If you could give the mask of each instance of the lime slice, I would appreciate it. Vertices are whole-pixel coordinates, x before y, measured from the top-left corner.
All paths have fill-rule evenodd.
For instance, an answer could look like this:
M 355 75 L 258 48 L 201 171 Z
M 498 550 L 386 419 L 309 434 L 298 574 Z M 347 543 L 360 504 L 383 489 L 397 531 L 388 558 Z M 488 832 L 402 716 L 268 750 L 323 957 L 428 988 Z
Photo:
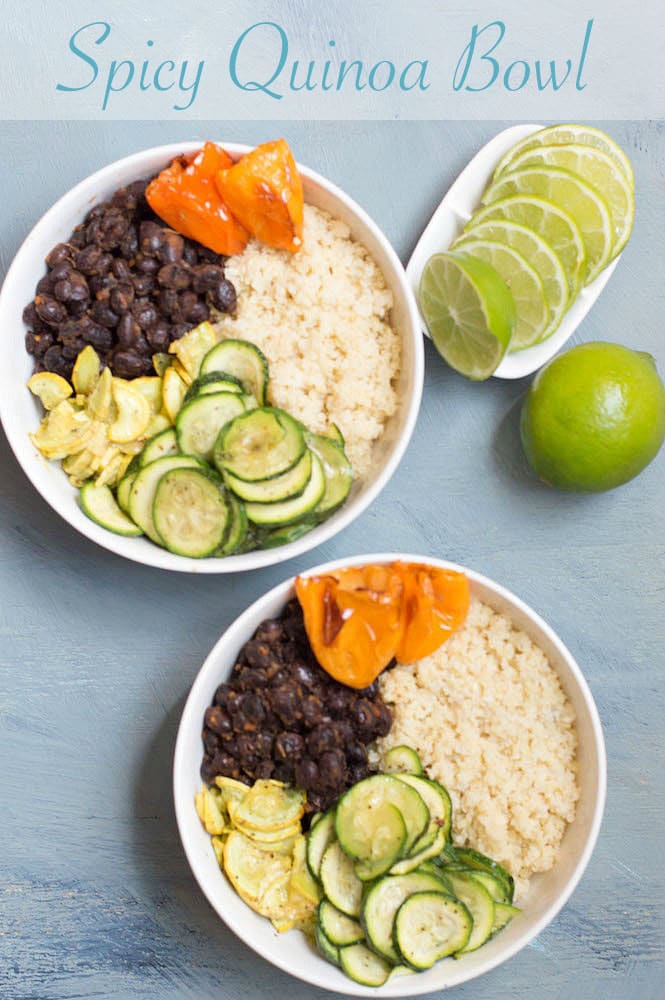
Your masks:
M 533 196 L 514 196 L 494 203 L 477 211 L 467 225 L 467 229 L 474 228 L 487 221 L 510 221 L 524 226 L 538 233 L 550 246 L 559 258 L 566 273 L 571 300 L 577 295 L 586 266 L 586 253 L 581 233 L 576 223 L 568 213 L 549 202 Z
M 577 174 L 603 196 L 609 208 L 613 225 L 613 245 L 611 259 L 617 256 L 625 246 L 631 234 L 634 218 L 634 192 L 626 177 L 613 159 L 599 150 L 589 146 L 571 144 L 546 146 L 525 151 L 511 161 L 509 168 L 510 175 L 523 167 L 543 165 L 569 170 Z
M 439 352 L 450 366 L 472 380 L 485 380 L 496 370 L 509 346 L 516 320 L 515 305 L 511 292 L 499 274 L 488 264 L 465 253 L 449 252 L 433 255 L 425 265 L 419 286 L 419 304 L 433 341 Z
M 514 159 L 524 151 L 543 146 L 568 144 L 583 145 L 597 149 L 614 160 L 624 175 L 632 190 L 634 190 L 634 175 L 630 160 L 622 149 L 605 133 L 597 128 L 576 124 L 562 124 L 548 127 L 529 136 L 512 147 L 499 163 L 495 172 L 495 178 L 507 169 Z
M 540 340 L 550 321 L 550 314 L 540 277 L 523 256 L 513 249 L 497 242 L 475 238 L 471 235 L 455 243 L 455 249 L 470 254 L 475 258 L 484 261 L 495 269 L 502 277 L 512 294 L 516 309 L 515 327 L 509 348 L 510 352 L 527 348 Z
M 569 301 L 569 292 L 566 273 L 559 257 L 546 241 L 534 231 L 517 223 L 501 220 L 490 221 L 477 223 L 473 218 L 467 226 L 466 233 L 475 239 L 488 240 L 500 243 L 517 251 L 535 270 L 540 276 L 550 313 L 550 322 L 539 339 L 543 340 L 550 336 L 559 326 Z
M 520 170 L 501 175 L 486 191 L 483 197 L 483 203 L 488 204 L 516 194 L 526 194 L 538 196 L 566 210 L 577 223 L 584 241 L 587 257 L 586 285 L 593 281 L 608 263 L 612 252 L 613 244 L 612 222 L 607 204 L 601 194 L 572 172 L 558 168 L 538 167 L 525 167 Z

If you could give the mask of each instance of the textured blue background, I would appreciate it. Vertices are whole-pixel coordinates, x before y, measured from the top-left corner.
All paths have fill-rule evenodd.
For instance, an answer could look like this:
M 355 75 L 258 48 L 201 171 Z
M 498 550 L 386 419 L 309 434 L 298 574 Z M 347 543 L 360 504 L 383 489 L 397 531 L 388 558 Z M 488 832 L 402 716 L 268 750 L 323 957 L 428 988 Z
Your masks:
M 519 449 L 515 415 L 527 382 L 472 385 L 448 371 L 428 344 L 425 396 L 413 441 L 400 469 L 377 503 L 340 537 L 298 561 L 233 579 L 167 574 L 122 561 L 75 534 L 33 491 L 0 435 L 0 623 L 2 798 L 0 997 L 15 1000 L 82 998 L 255 998 L 288 992 L 294 1000 L 321 994 L 272 969 L 230 934 L 208 906 L 189 873 L 176 833 L 170 789 L 171 760 L 178 718 L 190 684 L 217 636 L 248 603 L 288 574 L 329 558 L 396 547 L 451 558 L 488 574 L 518 593 L 550 622 L 578 658 L 599 705 L 609 749 L 609 794 L 605 821 L 594 859 L 569 905 L 544 934 L 508 964 L 454 993 L 461 998 L 508 1000 L 525 995 L 536 1000 L 655 1000 L 663 995 L 665 940 L 663 934 L 663 695 L 665 486 L 662 455 L 638 480 L 604 496 L 560 495 L 530 478 Z M 479 147 L 506 123 L 330 123 L 283 126 L 297 156 L 347 189 L 377 219 L 405 261 L 429 215 L 454 177 Z M 275 135 L 274 123 L 63 123 L 0 124 L 4 166 L 0 219 L 0 270 L 4 271 L 32 223 L 73 183 L 109 161 L 145 146 L 192 136 L 255 142 Z M 635 233 L 611 282 L 575 339 L 607 338 L 653 352 L 664 371 L 663 322 L 665 291 L 665 123 L 613 123 L 607 127 L 632 156 L 638 185 Z

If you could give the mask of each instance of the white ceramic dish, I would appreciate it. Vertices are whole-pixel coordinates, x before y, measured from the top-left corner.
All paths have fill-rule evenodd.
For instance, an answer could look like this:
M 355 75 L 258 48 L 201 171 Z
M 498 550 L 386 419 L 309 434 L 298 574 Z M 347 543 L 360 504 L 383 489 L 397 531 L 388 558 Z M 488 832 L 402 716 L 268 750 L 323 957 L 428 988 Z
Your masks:
M 199 769 L 202 757 L 201 729 L 203 716 L 219 683 L 227 679 L 239 650 L 265 618 L 277 616 L 294 593 L 294 578 L 290 578 L 257 600 L 222 635 L 198 674 L 184 708 L 177 739 L 174 762 L 174 800 L 179 831 L 190 866 L 200 886 L 217 913 L 240 938 L 266 960 L 305 982 L 346 995 L 400 997 L 434 992 L 471 980 L 514 956 L 552 921 L 578 884 L 594 848 L 602 819 L 606 790 L 606 762 L 603 736 L 597 710 L 580 668 L 554 631 L 527 605 L 499 585 L 481 575 L 439 559 L 411 555 L 383 553 L 340 560 L 310 570 L 313 574 L 344 566 L 404 559 L 465 571 L 470 580 L 473 594 L 508 616 L 536 642 L 548 656 L 576 710 L 578 734 L 581 793 L 576 819 L 566 830 L 558 862 L 552 871 L 532 878 L 522 912 L 504 931 L 477 951 L 457 961 L 442 961 L 425 973 L 395 978 L 377 990 L 357 985 L 317 954 L 304 935 L 295 930 L 279 936 L 268 921 L 254 913 L 236 894 L 219 869 L 209 839 L 195 812 L 194 797 L 201 784 Z
M 498 134 L 477 153 L 447 192 L 424 231 L 413 252 L 406 269 L 411 288 L 417 297 L 422 272 L 427 261 L 433 254 L 446 250 L 457 237 L 478 207 L 482 195 L 503 155 L 519 141 L 544 127 L 536 124 L 524 124 L 511 127 Z M 546 341 L 533 347 L 505 356 L 492 377 L 507 379 L 522 378 L 535 372 L 554 356 L 571 337 L 599 296 L 620 260 L 619 254 L 591 284 L 583 288 L 574 302 L 565 314 L 559 327 Z M 421 323 L 424 334 L 430 336 L 421 314 Z
M 89 176 L 61 198 L 34 227 L 19 250 L 9 270 L 0 295 L 0 341 L 3 363 L 0 367 L 0 417 L 14 453 L 32 483 L 53 509 L 82 534 L 109 550 L 140 563 L 171 570 L 196 573 L 229 573 L 259 568 L 293 558 L 325 542 L 357 518 L 381 492 L 396 469 L 411 438 L 420 405 L 423 384 L 424 354 L 417 307 L 403 268 L 389 241 L 364 210 L 339 188 L 307 167 L 298 165 L 303 178 L 306 200 L 348 223 L 354 237 L 364 243 L 380 267 L 394 296 L 392 320 L 402 340 L 402 363 L 397 391 L 401 403 L 375 447 L 375 464 L 369 475 L 355 484 L 348 501 L 335 515 L 296 541 L 281 547 L 217 559 L 190 559 L 174 555 L 143 538 L 124 538 L 107 531 L 85 517 L 78 504 L 77 495 L 57 462 L 48 463 L 31 444 L 27 434 L 37 429 L 42 416 L 40 402 L 27 390 L 26 383 L 32 372 L 32 360 L 24 349 L 23 307 L 34 297 L 35 284 L 45 272 L 44 258 L 56 243 L 65 241 L 93 204 L 107 198 L 117 187 L 158 172 L 178 154 L 200 148 L 201 142 L 183 142 L 148 149 L 118 161 Z M 252 147 L 224 143 L 225 148 L 236 158 Z

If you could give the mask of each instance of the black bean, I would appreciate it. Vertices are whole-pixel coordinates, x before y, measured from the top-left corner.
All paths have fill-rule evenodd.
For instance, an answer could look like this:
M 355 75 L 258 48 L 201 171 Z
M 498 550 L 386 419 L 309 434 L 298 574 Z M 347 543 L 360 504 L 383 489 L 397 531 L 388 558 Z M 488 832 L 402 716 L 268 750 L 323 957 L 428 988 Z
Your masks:
M 39 340 L 31 331 L 28 331 L 25 336 L 24 340 L 25 344 L 25 348 L 28 354 L 33 356 L 36 354 L 36 350 Z
M 163 314 L 167 316 L 171 316 L 178 306 L 178 293 L 172 289 L 163 289 L 159 292 L 158 299 L 158 305 Z
M 131 279 L 134 290 L 136 296 L 141 297 L 147 297 L 153 293 L 155 282 L 153 275 L 147 274 L 134 274 Z
M 40 278 L 35 289 L 37 294 L 51 294 L 53 287 L 53 282 L 49 273 Z
M 92 276 L 89 281 L 89 287 L 92 294 L 99 300 L 104 300 L 108 301 L 110 294 L 110 289 L 117 284 L 117 279 L 110 273 L 106 273 Z
M 58 368 L 62 365 L 63 359 L 63 348 L 59 345 L 54 345 L 46 351 L 44 358 L 44 363 L 47 370 L 50 371 L 57 372 Z
M 149 299 L 141 298 L 135 300 L 131 307 L 131 312 L 135 320 L 143 330 L 148 330 L 159 320 L 159 315 L 156 308 Z
M 72 263 L 69 261 L 65 261 L 54 266 L 50 272 L 51 281 L 54 283 L 70 276 L 74 269 Z
M 102 248 L 108 250 L 117 248 L 128 230 L 128 221 L 122 213 L 115 209 L 109 209 L 98 221 L 99 227 L 97 237 L 97 241 Z
M 201 300 L 199 300 L 189 309 L 187 318 L 191 324 L 195 326 L 208 320 L 210 316 L 210 310 L 206 303 Z
M 214 704 L 223 706 L 224 707 L 228 707 L 229 701 L 229 696 L 232 692 L 232 688 L 227 684 L 220 684 L 215 691 L 214 700 Z
M 144 370 L 143 361 L 140 355 L 134 351 L 124 349 L 119 351 L 114 351 L 113 356 L 112 365 L 114 373 L 119 376 L 124 378 L 131 379 L 140 376 Z
M 232 728 L 231 721 L 227 713 L 220 706 L 216 705 L 207 709 L 204 716 L 204 725 L 219 735 L 224 736 L 232 732 Z
M 110 292 L 109 303 L 112 310 L 121 315 L 127 311 L 134 301 L 135 292 L 133 284 L 124 282 L 112 288 Z
M 85 228 L 82 226 L 78 226 L 74 231 L 68 242 L 77 250 L 83 248 L 85 245 Z
M 117 257 L 113 259 L 111 270 L 114 276 L 120 281 L 126 283 L 131 283 L 132 271 L 126 260 Z
M 308 752 L 312 757 L 316 758 L 327 752 L 336 748 L 338 743 L 337 734 L 334 728 L 330 725 L 323 724 L 318 726 L 311 731 L 307 738 L 307 748 Z
M 190 283 L 190 273 L 188 268 L 182 263 L 173 263 L 162 266 L 159 270 L 157 275 L 157 279 L 160 285 L 180 291 L 189 287 Z
M 34 328 L 39 321 L 34 301 L 32 301 L 23 309 L 22 318 L 23 322 L 29 327 Z
M 145 358 L 151 359 L 152 353 L 152 349 L 148 340 L 144 334 L 140 333 L 137 338 L 133 349 Z M 143 374 L 148 374 L 151 369 L 152 363 L 150 359 L 150 365 L 147 372 L 145 364 L 143 366 Z
M 392 725 L 392 712 L 385 703 L 379 701 L 374 704 L 378 714 L 374 729 L 375 735 L 379 737 L 385 736 L 389 732 Z
M 215 767 L 211 758 L 206 755 L 203 759 L 200 770 L 200 774 L 203 781 L 207 784 L 212 784 L 216 775 L 224 772 L 219 772 Z
M 48 254 L 45 259 L 46 263 L 51 269 L 65 262 L 71 263 L 73 256 L 73 249 L 69 243 L 59 243 Z
M 296 685 L 285 683 L 274 689 L 272 700 L 273 707 L 276 713 L 286 726 L 293 724 L 297 720 L 299 713 L 299 695 Z
M 274 763 L 270 760 L 265 759 L 259 761 L 254 770 L 254 775 L 256 779 L 270 779 L 274 773 Z
M 92 323 L 84 331 L 82 335 L 85 340 L 99 353 L 104 353 L 110 350 L 113 345 L 113 338 L 110 330 L 98 324 Z
M 208 729 L 204 729 L 202 736 L 204 747 L 207 754 L 214 756 L 221 748 L 221 739 L 216 733 Z
M 177 301 L 171 313 L 172 319 L 176 322 L 187 322 L 191 324 L 190 314 L 197 304 L 198 299 L 195 293 L 189 290 L 181 292 L 178 296 Z
M 97 301 L 93 303 L 91 310 L 91 317 L 96 323 L 111 329 L 116 327 L 120 318 L 118 314 L 104 301 Z
M 219 751 L 213 758 L 212 763 L 214 770 L 214 774 L 219 774 L 231 777 L 239 777 L 240 771 L 236 761 L 225 751 Z
M 99 247 L 94 245 L 88 245 L 79 250 L 76 256 L 76 266 L 79 271 L 89 276 L 101 273 L 105 271 L 106 258 L 110 255 L 105 254 Z
M 315 789 L 319 782 L 319 769 L 316 763 L 310 758 L 304 757 L 297 761 L 295 768 L 295 778 L 297 786 L 306 790 Z
M 346 755 L 351 764 L 358 765 L 365 765 L 367 761 L 367 752 L 364 745 L 358 741 L 347 746 Z
M 39 318 L 45 323 L 51 326 L 58 326 L 66 320 L 67 314 L 65 307 L 55 299 L 50 296 L 41 294 L 36 296 L 34 303 L 36 312 Z
M 319 761 L 319 776 L 322 784 L 326 787 L 340 791 L 343 789 L 346 772 L 346 765 L 344 756 L 341 750 L 337 749 L 333 749 L 323 754 Z
M 301 711 L 304 724 L 309 728 L 313 728 L 321 723 L 324 712 L 323 702 L 319 697 L 310 694 L 303 699 Z
M 136 267 L 139 272 L 154 275 L 160 270 L 160 264 L 156 259 L 139 252 L 136 257 Z
M 230 313 L 234 312 L 236 307 L 236 293 L 235 288 L 231 282 L 224 278 L 222 278 L 216 287 L 209 292 L 210 298 L 213 306 L 221 312 Z
M 90 297 L 90 291 L 86 279 L 80 272 L 72 270 L 68 275 L 55 283 L 54 288 L 54 295 L 61 301 L 66 303 L 73 302 L 86 302 Z
M 218 288 L 223 277 L 223 269 L 219 265 L 211 264 L 202 264 L 193 268 L 192 275 L 192 283 L 194 290 L 198 293 L 203 293 Z
M 164 320 L 159 320 L 147 333 L 147 337 L 153 351 L 157 353 L 162 353 L 167 351 L 170 342 L 169 329 L 168 325 Z
M 296 732 L 285 731 L 279 734 L 274 741 L 274 753 L 278 759 L 295 759 L 303 754 L 305 747 L 305 742 L 302 736 Z
M 165 230 L 163 233 L 162 241 L 157 250 L 157 256 L 162 264 L 176 263 L 182 260 L 184 249 L 184 241 L 182 236 L 170 230 Z
M 170 328 L 170 336 L 172 341 L 180 339 L 183 336 L 191 329 L 191 324 L 181 322 L 172 324 Z
M 125 260 L 130 260 L 136 256 L 139 248 L 139 244 L 137 232 L 135 226 L 130 226 L 120 242 L 119 247 L 120 253 Z
M 198 245 L 188 240 L 185 240 L 185 245 L 183 251 L 183 260 L 188 264 L 193 265 L 197 264 L 199 257 L 199 251 L 200 249 Z
M 275 643 L 281 640 L 283 632 L 281 622 L 277 619 L 268 619 L 260 625 L 255 634 L 255 640 L 265 643 Z

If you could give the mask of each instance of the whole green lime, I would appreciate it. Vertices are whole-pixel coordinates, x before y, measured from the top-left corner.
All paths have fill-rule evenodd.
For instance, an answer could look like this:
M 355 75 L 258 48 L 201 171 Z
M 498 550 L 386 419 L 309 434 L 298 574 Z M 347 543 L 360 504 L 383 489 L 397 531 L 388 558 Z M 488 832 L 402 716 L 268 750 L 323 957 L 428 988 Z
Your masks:
M 611 489 L 629 481 L 643 470 L 657 454 L 665 437 L 665 389 L 651 355 L 606 342 L 589 342 L 575 347 L 556 357 L 537 374 L 522 405 L 520 428 L 523 447 L 529 463 L 541 479 L 563 490 L 597 492 Z

